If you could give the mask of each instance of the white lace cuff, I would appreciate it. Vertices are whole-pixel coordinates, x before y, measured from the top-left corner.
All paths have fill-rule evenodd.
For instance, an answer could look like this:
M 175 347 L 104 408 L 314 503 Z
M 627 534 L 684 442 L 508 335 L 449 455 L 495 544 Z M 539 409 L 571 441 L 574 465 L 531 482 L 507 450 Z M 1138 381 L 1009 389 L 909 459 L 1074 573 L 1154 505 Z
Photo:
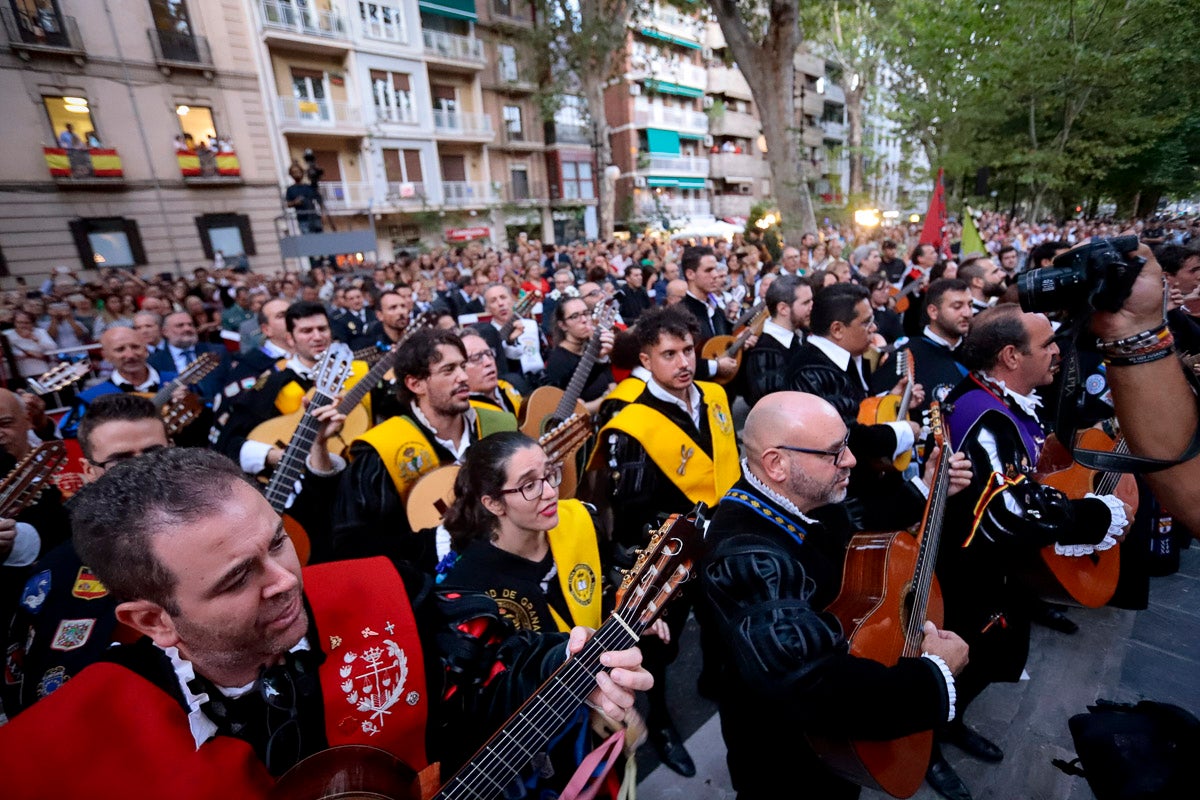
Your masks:
M 949 713 L 946 721 L 949 722 L 953 721 L 956 715 L 955 704 L 956 706 L 956 694 L 955 681 L 952 672 L 944 661 L 940 656 L 927 652 L 923 652 L 922 657 L 928 659 L 938 666 L 943 676 L 945 683 L 948 697 Z
M 1111 516 L 1110 525 L 1103 540 L 1093 545 L 1085 544 L 1077 544 L 1067 545 L 1055 543 L 1055 552 L 1059 555 L 1075 557 L 1089 555 L 1093 553 L 1109 549 L 1118 543 L 1117 538 L 1124 530 L 1128 523 L 1123 501 L 1113 495 L 1097 495 L 1089 492 L 1085 497 L 1099 499 L 1108 507 Z

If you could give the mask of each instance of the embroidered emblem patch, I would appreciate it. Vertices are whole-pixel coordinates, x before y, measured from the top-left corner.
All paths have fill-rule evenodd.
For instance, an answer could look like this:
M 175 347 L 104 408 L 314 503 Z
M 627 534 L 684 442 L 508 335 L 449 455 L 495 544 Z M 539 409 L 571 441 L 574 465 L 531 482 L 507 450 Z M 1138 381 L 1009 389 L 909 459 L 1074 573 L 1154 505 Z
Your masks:
M 39 682 L 37 690 L 37 697 L 43 698 L 59 689 L 69 679 L 63 666 L 56 666 L 45 673 Z
M 46 599 L 51 586 L 51 574 L 50 570 L 44 570 L 31 577 L 26 583 L 20 601 L 21 607 L 32 613 L 38 613 Z
M 589 565 L 582 563 L 577 565 L 571 570 L 568 581 L 568 585 L 571 596 L 581 605 L 587 606 L 591 603 L 595 594 L 596 576 Z
M 398 468 L 405 480 L 414 480 L 419 477 L 435 463 L 434 455 L 424 443 L 413 441 L 401 446 L 398 451 Z
M 733 430 L 730 420 L 722 405 L 718 403 L 713 405 L 713 412 L 718 424 L 720 431 L 724 434 L 730 434 Z
M 12 686 L 21 685 L 23 682 L 23 663 L 25 652 L 18 643 L 14 642 L 8 646 L 7 650 L 4 674 L 4 679 L 6 684 Z
M 405 696 L 404 691 L 409 669 L 405 652 L 397 643 L 389 639 L 384 639 L 381 646 L 371 645 L 360 652 L 348 651 L 344 653 L 339 673 L 341 680 L 340 687 L 348 703 L 366 716 L 360 719 L 361 730 L 372 737 L 384 727 L 386 717 L 390 716 L 392 707 Z M 405 700 L 410 705 L 415 705 L 415 701 Z
M 68 651 L 80 648 L 88 641 L 97 620 L 93 619 L 75 619 L 63 620 L 59 625 L 50 646 L 52 650 Z
M 79 570 L 72 591 L 73 596 L 87 600 L 92 600 L 104 597 L 108 594 L 108 590 L 93 572 L 86 566 L 82 566 Z
M 1107 387 L 1106 381 L 1104 376 L 1100 374 L 1093 374 L 1088 376 L 1085 382 L 1085 388 L 1088 394 L 1095 396 L 1102 394 Z

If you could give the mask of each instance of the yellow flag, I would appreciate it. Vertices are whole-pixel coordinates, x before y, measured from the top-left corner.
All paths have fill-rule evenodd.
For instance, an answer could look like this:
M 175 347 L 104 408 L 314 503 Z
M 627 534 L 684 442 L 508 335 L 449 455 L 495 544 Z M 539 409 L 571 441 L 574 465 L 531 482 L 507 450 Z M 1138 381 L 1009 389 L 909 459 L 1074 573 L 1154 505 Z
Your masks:
M 971 209 L 966 206 L 963 218 L 963 229 L 960 247 L 960 259 L 974 253 L 982 255 L 986 253 L 983 242 L 975 224 Z

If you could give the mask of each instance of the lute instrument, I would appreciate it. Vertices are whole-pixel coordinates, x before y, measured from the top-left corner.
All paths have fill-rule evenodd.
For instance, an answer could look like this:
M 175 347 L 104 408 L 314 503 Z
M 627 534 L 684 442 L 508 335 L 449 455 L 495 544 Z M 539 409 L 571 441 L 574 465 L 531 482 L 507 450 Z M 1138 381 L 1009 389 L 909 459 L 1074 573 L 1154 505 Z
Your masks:
M 193 392 L 187 391 L 178 401 L 172 397 L 177 389 L 195 384 L 217 368 L 220 364 L 220 356 L 211 352 L 202 353 L 174 378 L 167 382 L 156 392 L 149 396 L 164 422 L 169 437 L 174 436 L 191 423 L 204 411 L 204 405 L 200 397 Z
M 66 445 L 60 440 L 51 440 L 40 444 L 35 447 L 13 467 L 0 483 L 0 517 L 11 520 L 35 502 L 43 490 L 52 484 L 51 478 L 67 459 Z
M 595 686 L 595 676 L 605 669 L 598 660 L 604 652 L 632 647 L 689 578 L 702 545 L 705 507 L 700 505 L 686 515 L 673 514 L 651 538 L 621 582 L 614 611 L 579 653 L 568 659 L 514 712 L 500 730 L 487 740 L 463 767 L 442 784 L 430 800 L 492 800 L 501 796 L 505 788 L 573 715 Z M 279 779 L 271 796 L 279 800 L 315 800 L 356 797 L 363 798 L 426 800 L 430 769 L 419 775 L 387 752 L 366 746 L 351 745 L 331 748 L 304 759 Z
M 848 545 L 841 590 L 827 610 L 839 620 L 849 642 L 849 653 L 893 667 L 899 659 L 920 657 L 926 619 L 941 627 L 943 615 L 941 595 L 934 573 L 949 492 L 951 449 L 937 401 L 930 408 L 930 428 L 940 451 L 922 521 L 915 535 L 907 531 L 855 534 Z M 922 786 L 932 753 L 933 731 L 923 731 L 890 740 L 872 741 L 808 736 L 816 752 L 831 769 L 855 783 L 901 798 L 910 797 Z
M 455 500 L 455 480 L 459 471 L 459 465 L 453 464 L 440 467 L 425 474 L 414 485 L 406 502 L 406 514 L 412 531 L 417 531 L 440 525 L 446 512 Z M 566 472 L 565 463 L 571 459 L 591 433 L 590 416 L 576 414 L 543 434 L 538 441 L 551 463 L 564 463 L 563 483 L 559 487 L 560 498 L 569 498 L 574 494 L 564 494 L 562 490 L 566 483 Z
M 733 358 L 740 369 L 743 352 L 747 341 L 753 336 L 760 335 L 762 328 L 769 316 L 769 311 L 764 302 L 760 302 L 744 313 L 734 325 L 736 334 L 713 336 L 706 341 L 701 349 L 700 359 L 719 359 L 725 357 Z M 736 369 L 732 376 L 725 377 L 713 377 L 709 380 L 725 385 L 737 374 Z

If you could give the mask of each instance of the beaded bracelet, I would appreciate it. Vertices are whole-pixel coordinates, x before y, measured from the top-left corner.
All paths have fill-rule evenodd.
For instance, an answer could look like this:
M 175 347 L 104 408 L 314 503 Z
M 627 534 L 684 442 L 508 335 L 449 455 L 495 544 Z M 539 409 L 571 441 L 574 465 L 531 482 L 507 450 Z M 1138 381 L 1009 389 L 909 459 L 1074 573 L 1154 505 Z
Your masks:
M 1116 356 L 1104 358 L 1104 364 L 1108 367 L 1117 367 L 1132 366 L 1150 363 L 1169 357 L 1176 352 L 1173 341 L 1169 346 L 1125 357 Z
M 1165 322 L 1159 327 L 1139 333 L 1129 337 L 1113 341 L 1098 341 L 1098 347 L 1102 355 L 1116 357 L 1127 357 L 1149 352 L 1154 352 L 1165 346 L 1173 345 L 1173 335 Z

